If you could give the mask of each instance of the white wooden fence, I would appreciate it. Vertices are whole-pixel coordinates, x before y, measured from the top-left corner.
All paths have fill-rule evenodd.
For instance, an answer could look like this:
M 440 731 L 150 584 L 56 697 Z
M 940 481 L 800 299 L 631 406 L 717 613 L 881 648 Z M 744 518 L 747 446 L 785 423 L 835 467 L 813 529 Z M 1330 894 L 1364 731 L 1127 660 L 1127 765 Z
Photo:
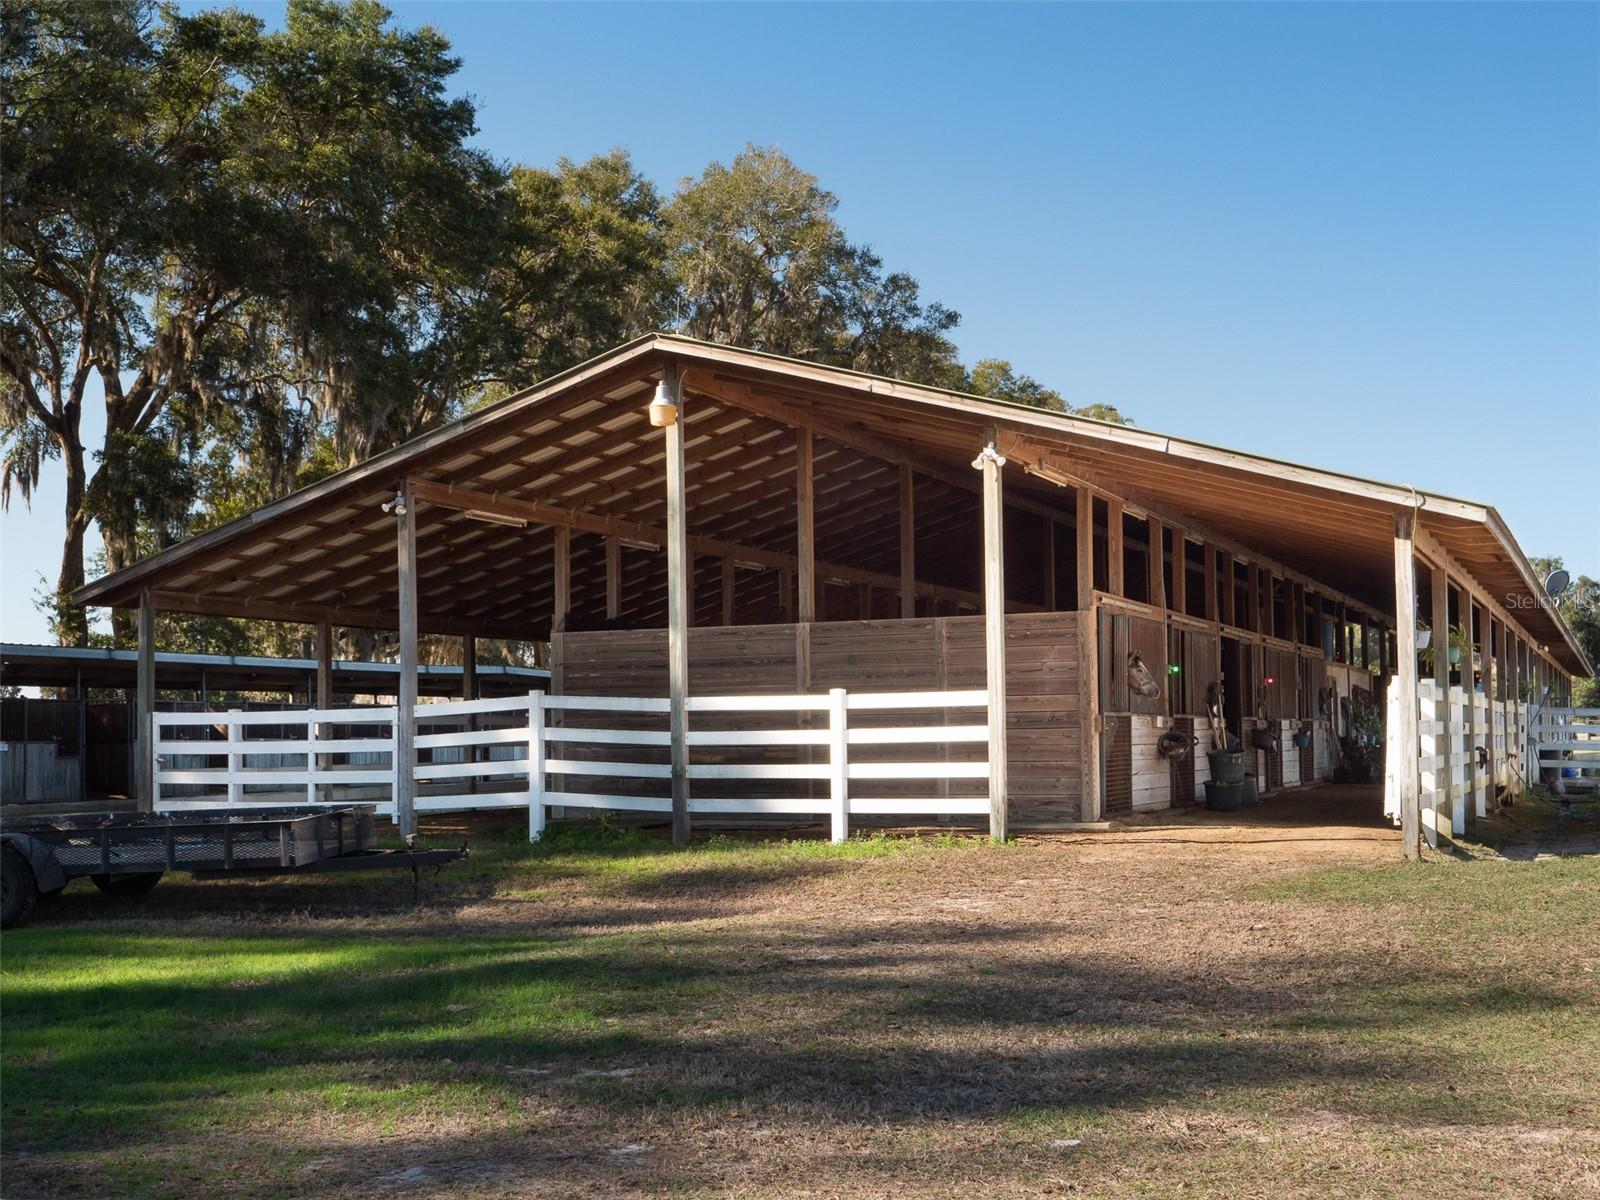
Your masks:
M 689 697 L 690 814 L 723 816 L 827 814 L 835 842 L 847 838 L 851 815 L 930 816 L 987 814 L 986 784 L 974 795 L 952 794 L 951 781 L 987 781 L 987 693 L 983 690 L 853 693 L 837 689 L 825 694 Z M 549 809 L 580 808 L 659 813 L 671 812 L 667 699 L 552 695 L 535 691 L 523 697 L 422 705 L 415 712 L 418 813 L 526 807 L 531 839 L 541 835 Z M 339 801 L 371 802 L 393 817 L 395 708 L 152 714 L 156 762 L 154 808 L 161 811 L 233 805 L 251 807 Z M 695 795 L 696 781 L 725 791 L 732 781 L 767 795 Z M 933 795 L 872 794 L 911 783 Z M 979 710 L 977 721 L 951 722 L 953 710 Z M 783 795 L 783 780 L 798 794 Z
M 1418 744 L 1416 751 L 1422 834 L 1430 845 L 1437 845 L 1440 834 L 1466 834 L 1469 805 L 1476 817 L 1487 817 L 1498 789 L 1517 786 L 1525 766 L 1519 751 L 1522 728 L 1526 728 L 1527 706 L 1519 701 L 1492 701 L 1479 691 L 1468 692 L 1459 685 L 1449 687 L 1447 697 L 1432 678 L 1418 682 Z M 1386 741 L 1385 811 L 1397 824 L 1400 820 L 1398 774 L 1404 763 L 1404 751 L 1392 737 Z M 1388 729 L 1398 728 L 1399 679 L 1391 679 L 1388 690 Z
M 1536 754 L 1541 771 L 1572 772 L 1567 781 L 1586 778 L 1593 785 L 1595 772 L 1600 772 L 1600 708 L 1545 708 L 1536 711 L 1529 731 L 1530 754 Z
M 1427 678 L 1418 682 L 1419 730 L 1417 757 L 1423 836 L 1434 845 L 1440 833 L 1465 834 L 1468 806 L 1479 818 L 1489 815 L 1498 789 L 1518 790 L 1541 781 L 1541 772 L 1574 771 L 1581 780 L 1585 771 L 1591 772 L 1585 786 L 1593 786 L 1594 772 L 1600 772 L 1600 709 L 1539 708 L 1523 700 L 1491 700 L 1478 690 L 1469 695 L 1461 686 L 1452 686 L 1445 701 L 1436 682 Z M 1401 748 L 1391 738 L 1387 746 L 1385 812 L 1399 822 L 1397 773 L 1403 761 Z M 1399 682 L 1391 679 L 1388 696 L 1390 729 L 1396 728 Z

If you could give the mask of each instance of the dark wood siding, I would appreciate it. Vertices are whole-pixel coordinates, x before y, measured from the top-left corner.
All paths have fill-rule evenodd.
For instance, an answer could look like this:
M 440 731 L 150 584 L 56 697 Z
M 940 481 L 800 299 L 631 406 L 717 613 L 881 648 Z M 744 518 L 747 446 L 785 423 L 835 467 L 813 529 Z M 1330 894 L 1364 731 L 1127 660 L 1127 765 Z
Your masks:
M 837 686 L 861 692 L 982 688 L 986 681 L 983 619 L 979 616 L 692 628 L 689 637 L 689 682 L 692 695 L 815 693 Z M 1007 736 L 1012 820 L 1019 824 L 1078 820 L 1080 810 L 1082 737 L 1080 688 L 1083 676 L 1078 613 L 1013 614 L 1007 618 Z M 572 632 L 558 635 L 554 643 L 555 691 L 565 694 L 658 696 L 666 694 L 666 639 L 664 630 Z M 786 714 L 731 714 L 738 727 L 792 726 L 809 718 Z M 874 785 L 872 795 L 927 795 L 928 781 Z M 954 761 L 984 757 L 982 745 L 958 745 L 940 751 Z M 903 747 L 863 748 L 852 757 L 908 758 Z M 945 784 L 953 795 L 984 795 L 983 781 L 955 781 Z M 982 719 L 968 710 L 949 710 L 951 724 Z M 724 790 L 699 781 L 697 793 L 717 796 Z M 895 724 L 895 713 L 874 718 L 875 724 Z M 808 794 L 791 784 L 773 794 Z M 739 782 L 741 794 L 751 794 L 752 783 Z
M 1150 715 L 1166 715 L 1169 711 L 1169 677 L 1167 670 L 1169 660 L 1164 622 L 1102 609 L 1099 614 L 1098 650 L 1100 661 L 1100 700 L 1102 713 L 1138 713 Z M 1154 697 L 1145 697 L 1130 686 L 1130 661 L 1136 654 L 1161 688 L 1161 693 Z

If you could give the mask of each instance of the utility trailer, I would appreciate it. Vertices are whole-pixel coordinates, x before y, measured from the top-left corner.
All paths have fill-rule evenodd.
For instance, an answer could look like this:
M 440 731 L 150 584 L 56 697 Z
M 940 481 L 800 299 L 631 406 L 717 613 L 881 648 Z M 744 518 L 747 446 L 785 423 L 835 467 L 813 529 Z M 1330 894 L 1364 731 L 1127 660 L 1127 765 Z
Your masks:
M 167 871 L 185 871 L 198 878 L 297 874 L 409 867 L 415 884 L 423 867 L 438 867 L 467 855 L 466 845 L 452 849 L 378 849 L 374 805 L 359 805 L 206 809 L 167 813 L 93 813 L 8 820 L 0 828 L 0 927 L 9 928 L 27 918 L 40 898 L 58 894 L 72 878 L 87 877 L 103 892 L 119 898 L 148 893 Z

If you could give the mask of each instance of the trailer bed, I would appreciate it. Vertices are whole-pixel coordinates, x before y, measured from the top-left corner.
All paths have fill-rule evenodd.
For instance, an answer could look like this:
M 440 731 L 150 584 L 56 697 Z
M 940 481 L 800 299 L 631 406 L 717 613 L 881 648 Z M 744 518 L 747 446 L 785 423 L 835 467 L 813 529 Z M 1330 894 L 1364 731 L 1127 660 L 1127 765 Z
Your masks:
M 183 871 L 202 878 L 409 868 L 415 881 L 420 867 L 439 866 L 465 856 L 467 847 L 378 849 L 375 805 L 357 804 L 196 810 L 168 813 L 105 812 L 6 820 L 0 827 L 5 849 L 5 928 L 26 917 L 38 896 L 55 894 L 73 878 L 87 877 L 109 894 L 133 896 L 148 890 L 167 871 Z
M 270 866 L 284 871 L 303 868 L 331 857 L 377 850 L 375 811 L 372 805 L 207 810 L 169 813 L 96 813 L 5 822 L 6 833 L 23 834 L 49 844 L 67 877 L 175 870 L 228 872 L 238 868 Z

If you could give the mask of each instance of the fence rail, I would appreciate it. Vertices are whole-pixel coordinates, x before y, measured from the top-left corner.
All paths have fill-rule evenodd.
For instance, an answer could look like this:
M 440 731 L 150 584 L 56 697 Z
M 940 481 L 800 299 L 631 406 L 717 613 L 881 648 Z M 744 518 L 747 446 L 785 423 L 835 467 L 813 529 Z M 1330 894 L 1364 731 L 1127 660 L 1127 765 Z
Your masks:
M 982 690 L 852 693 L 839 688 L 825 694 L 690 697 L 688 701 L 690 814 L 725 816 L 827 815 L 834 841 L 846 839 L 851 815 L 976 816 L 990 811 L 986 786 L 974 795 L 951 794 L 952 787 L 988 779 L 988 762 L 973 749 L 988 743 L 987 694 Z M 670 733 L 660 725 L 670 709 L 666 698 L 531 694 L 525 697 L 431 704 L 415 711 L 415 807 L 419 813 L 526 807 L 531 839 L 541 835 L 550 809 L 566 808 L 666 813 L 671 811 Z M 360 799 L 392 817 L 396 709 L 388 708 L 152 714 L 150 730 L 157 757 L 155 808 L 164 811 L 233 804 L 255 806 Z M 880 795 L 881 785 L 931 784 L 934 795 Z M 981 717 L 950 720 L 951 710 L 976 710 Z M 720 795 L 721 785 L 735 785 L 750 795 Z
M 1529 729 L 1530 753 L 1536 754 L 1541 771 L 1580 775 L 1586 770 L 1600 772 L 1600 708 L 1545 708 L 1537 712 Z
M 1516 791 L 1554 773 L 1566 776 L 1600 773 L 1600 709 L 1542 708 L 1524 698 L 1486 695 L 1454 684 L 1444 696 L 1436 682 L 1425 678 L 1417 686 L 1418 724 L 1417 769 L 1423 835 L 1433 845 L 1441 833 L 1464 834 L 1469 806 L 1479 818 L 1487 815 L 1499 791 Z M 1385 813 L 1399 821 L 1397 774 L 1405 767 L 1403 750 L 1391 738 L 1386 744 Z M 1394 728 L 1401 702 L 1398 681 L 1392 679 L 1388 692 L 1389 728 Z

